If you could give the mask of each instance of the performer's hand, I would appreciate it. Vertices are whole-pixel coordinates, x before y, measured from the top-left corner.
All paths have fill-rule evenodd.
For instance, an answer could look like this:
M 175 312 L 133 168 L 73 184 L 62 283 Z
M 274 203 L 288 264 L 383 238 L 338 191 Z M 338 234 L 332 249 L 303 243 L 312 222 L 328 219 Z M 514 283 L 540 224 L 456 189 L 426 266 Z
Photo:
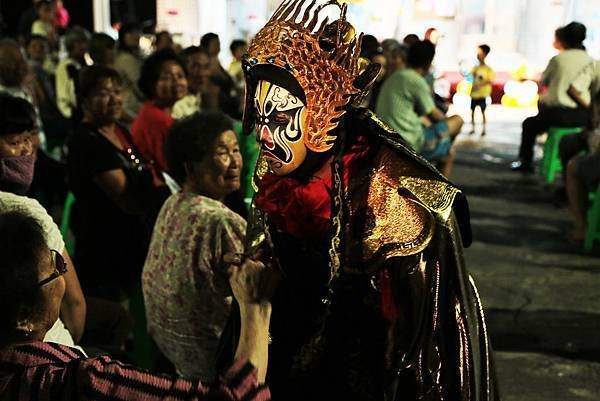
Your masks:
M 234 295 L 239 304 L 257 304 L 268 303 L 276 288 L 279 280 L 279 273 L 274 269 L 253 258 L 246 257 L 242 254 L 226 254 L 223 258 L 224 262 L 229 265 L 228 269 L 230 284 Z

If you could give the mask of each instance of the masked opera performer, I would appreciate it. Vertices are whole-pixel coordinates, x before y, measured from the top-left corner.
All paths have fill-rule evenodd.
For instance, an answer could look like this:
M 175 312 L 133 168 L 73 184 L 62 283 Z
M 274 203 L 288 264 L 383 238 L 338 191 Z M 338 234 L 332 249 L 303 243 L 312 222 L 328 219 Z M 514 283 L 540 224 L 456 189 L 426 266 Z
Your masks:
M 248 231 L 246 254 L 259 253 L 264 260 L 280 267 L 283 279 L 272 302 L 270 359 L 267 380 L 275 400 L 461 400 L 496 400 L 491 354 L 482 309 L 474 283 L 464 268 L 463 247 L 470 243 L 468 208 L 463 194 L 426 161 L 415 154 L 403 140 L 368 110 L 357 107 L 380 71 L 378 65 L 365 65 L 359 58 L 361 39 L 346 20 L 346 5 L 334 1 L 289 0 L 284 2 L 254 39 L 243 62 L 247 85 L 244 124 L 247 134 L 255 130 L 261 145 L 261 156 L 255 175 L 256 190 Z M 336 13 L 333 23 L 324 17 Z

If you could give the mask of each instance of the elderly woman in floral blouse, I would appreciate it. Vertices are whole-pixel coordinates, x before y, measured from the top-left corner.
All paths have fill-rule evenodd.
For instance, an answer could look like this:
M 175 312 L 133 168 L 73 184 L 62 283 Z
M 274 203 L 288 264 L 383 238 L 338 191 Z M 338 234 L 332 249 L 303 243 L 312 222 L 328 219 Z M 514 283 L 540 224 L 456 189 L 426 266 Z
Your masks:
M 246 221 L 223 204 L 224 197 L 239 188 L 242 160 L 236 136 L 230 119 L 221 113 L 207 112 L 194 115 L 175 124 L 168 135 L 165 150 L 170 175 L 183 187 L 181 191 L 172 195 L 164 204 L 157 219 L 143 273 L 142 281 L 149 331 L 160 349 L 175 366 L 180 376 L 208 381 L 214 380 L 218 342 L 229 316 L 232 298 L 226 271 L 222 259 L 224 253 L 242 253 Z

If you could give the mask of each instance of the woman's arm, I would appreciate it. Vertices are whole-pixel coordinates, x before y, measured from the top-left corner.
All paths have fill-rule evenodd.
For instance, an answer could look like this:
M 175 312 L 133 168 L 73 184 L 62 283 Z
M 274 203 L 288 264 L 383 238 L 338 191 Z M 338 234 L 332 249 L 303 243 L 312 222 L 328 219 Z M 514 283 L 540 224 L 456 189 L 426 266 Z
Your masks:
M 580 107 L 587 109 L 591 106 L 590 105 L 589 103 L 584 101 L 581 96 L 581 92 L 574 87 L 576 86 L 570 85 L 567 91 L 567 93 L 578 105 Z
M 66 327 L 71 334 L 75 342 L 78 343 L 83 335 L 87 309 L 85 299 L 83 295 L 76 271 L 75 267 L 66 248 L 62 254 L 63 257 L 68 266 L 68 270 L 64 276 L 66 284 L 65 294 L 61 306 L 61 317 Z
M 99 173 L 93 177 L 94 182 L 99 186 L 108 197 L 124 211 L 133 215 L 144 216 L 158 207 L 160 202 L 166 198 L 168 190 L 164 191 L 165 197 L 162 192 L 155 187 L 154 190 L 142 193 L 138 193 L 128 188 L 127 178 L 123 169 L 115 169 Z

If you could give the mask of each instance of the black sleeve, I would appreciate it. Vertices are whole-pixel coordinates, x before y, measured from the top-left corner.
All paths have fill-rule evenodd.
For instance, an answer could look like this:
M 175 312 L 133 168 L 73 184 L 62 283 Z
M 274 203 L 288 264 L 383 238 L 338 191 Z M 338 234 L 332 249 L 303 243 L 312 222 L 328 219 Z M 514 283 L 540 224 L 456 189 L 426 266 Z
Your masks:
M 70 174 L 89 179 L 100 173 L 116 169 L 123 168 L 123 160 L 118 150 L 111 145 L 108 141 L 101 137 L 97 133 L 86 130 L 77 130 L 71 138 L 69 142 L 68 168 Z

